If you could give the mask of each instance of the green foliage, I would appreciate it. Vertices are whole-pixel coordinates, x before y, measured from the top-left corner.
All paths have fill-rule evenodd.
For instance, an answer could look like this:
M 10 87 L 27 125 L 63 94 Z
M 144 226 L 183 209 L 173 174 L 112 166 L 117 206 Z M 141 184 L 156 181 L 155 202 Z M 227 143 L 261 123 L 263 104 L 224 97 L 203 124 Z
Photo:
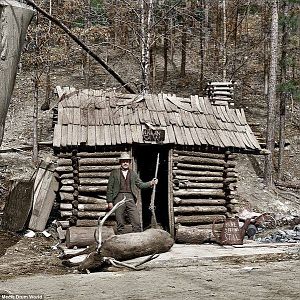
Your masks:
M 92 14 L 92 19 L 91 21 L 93 25 L 108 25 L 109 23 L 103 0 L 91 0 L 91 9 L 93 13 Z
M 284 93 L 292 95 L 295 100 L 300 101 L 300 84 L 298 81 L 294 80 L 290 80 L 278 86 L 278 91 Z

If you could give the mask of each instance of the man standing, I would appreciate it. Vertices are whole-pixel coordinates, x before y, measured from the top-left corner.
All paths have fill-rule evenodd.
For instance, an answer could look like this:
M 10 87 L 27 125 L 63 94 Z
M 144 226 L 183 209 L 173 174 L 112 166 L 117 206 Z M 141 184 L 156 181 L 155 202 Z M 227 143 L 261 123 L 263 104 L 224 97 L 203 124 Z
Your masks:
M 107 199 L 109 211 L 115 205 L 119 202 L 126 196 L 126 201 L 124 205 L 120 206 L 115 212 L 117 224 L 117 233 L 120 234 L 124 233 L 125 223 L 125 212 L 127 212 L 130 222 L 132 226 L 133 232 L 139 232 L 142 230 L 141 227 L 140 219 L 136 204 L 138 193 L 138 189 L 151 188 L 159 181 L 155 178 L 148 182 L 143 182 L 139 177 L 137 173 L 130 169 L 131 159 L 130 155 L 126 152 L 122 152 L 119 160 L 120 164 L 120 168 L 113 170 L 110 174 L 107 189 Z

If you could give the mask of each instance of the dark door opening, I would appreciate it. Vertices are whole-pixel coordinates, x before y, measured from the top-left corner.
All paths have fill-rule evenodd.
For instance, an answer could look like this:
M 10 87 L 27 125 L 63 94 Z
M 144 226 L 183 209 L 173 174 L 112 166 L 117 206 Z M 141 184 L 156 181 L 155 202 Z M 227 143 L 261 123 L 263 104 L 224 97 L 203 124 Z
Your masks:
M 168 156 L 169 150 L 167 147 L 158 145 L 139 145 L 133 148 L 133 154 L 136 160 L 137 171 L 143 181 L 149 181 L 154 178 L 158 151 L 160 154 L 160 163 L 158 169 L 158 175 L 157 177 L 159 181 L 156 188 L 155 201 L 155 210 L 157 221 L 165 230 L 169 231 L 168 202 Z M 142 212 L 143 228 L 145 229 L 151 226 L 151 214 L 150 205 L 151 199 L 152 189 L 145 189 L 141 191 Z

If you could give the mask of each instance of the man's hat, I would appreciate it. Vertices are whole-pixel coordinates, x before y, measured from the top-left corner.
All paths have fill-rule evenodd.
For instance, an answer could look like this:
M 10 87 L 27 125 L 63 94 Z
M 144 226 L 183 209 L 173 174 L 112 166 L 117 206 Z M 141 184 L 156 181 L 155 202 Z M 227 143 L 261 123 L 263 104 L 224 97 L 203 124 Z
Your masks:
M 122 152 L 120 156 L 119 160 L 131 160 L 132 159 L 129 153 L 125 152 Z

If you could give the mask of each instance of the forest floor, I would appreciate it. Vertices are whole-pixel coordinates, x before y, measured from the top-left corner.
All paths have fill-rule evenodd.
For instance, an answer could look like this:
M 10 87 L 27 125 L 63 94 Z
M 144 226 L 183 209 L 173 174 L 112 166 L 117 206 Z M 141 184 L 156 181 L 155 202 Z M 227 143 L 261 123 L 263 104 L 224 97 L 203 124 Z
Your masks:
M 95 295 L 101 293 L 116 299 L 125 299 L 110 291 L 106 292 L 105 281 L 111 281 L 109 286 L 120 284 L 119 280 L 126 277 L 121 285 L 121 289 L 135 279 L 142 282 L 140 286 L 146 285 L 145 281 L 150 276 L 155 276 L 155 281 L 166 282 L 156 291 L 150 284 L 144 296 L 140 298 L 135 295 L 131 287 L 126 290 L 127 299 L 154 299 L 163 289 L 170 290 L 168 296 L 164 294 L 164 299 L 169 299 L 173 295 L 180 300 L 180 291 L 176 288 L 176 294 L 172 294 L 173 287 L 181 282 L 184 286 L 185 278 L 189 278 L 189 283 L 182 289 L 186 292 L 190 290 L 190 299 L 199 299 L 195 287 L 203 289 L 203 295 L 217 296 L 214 299 L 224 299 L 217 292 L 222 290 L 227 299 L 229 295 L 237 295 L 241 292 L 248 296 L 254 296 L 258 299 L 293 299 L 296 294 L 294 282 L 299 283 L 299 271 L 296 267 L 299 261 L 287 260 L 286 263 L 263 264 L 257 272 L 246 273 L 241 276 L 241 265 L 226 265 L 225 263 L 205 265 L 198 269 L 192 267 L 193 274 L 190 269 L 169 269 L 156 271 L 150 275 L 145 271 L 141 273 L 130 273 L 130 281 L 126 274 L 112 275 L 101 275 L 101 286 L 97 283 L 98 289 L 92 291 Z M 21 178 L 30 178 L 36 168 L 31 161 L 31 150 L 21 149 L 32 144 L 33 88 L 31 72 L 23 71 L 18 75 L 13 96 L 6 121 L 5 133 L 0 155 L 0 211 L 3 210 L 11 181 Z M 61 265 L 57 251 L 52 248 L 57 242 L 54 237 L 47 238 L 39 233 L 33 238 L 26 238 L 21 234 L 16 234 L 0 232 L 0 265 L 1 279 L 8 280 L 16 276 L 41 274 L 48 275 L 47 280 L 40 276 L 39 289 L 35 286 L 31 285 L 39 293 L 44 285 L 48 284 L 48 290 L 57 289 L 59 293 L 65 291 L 64 281 L 56 282 L 58 278 L 49 276 L 73 273 L 74 269 L 67 269 Z M 262 173 L 264 161 L 264 156 L 243 155 L 238 154 L 237 163 L 237 169 L 239 176 L 237 198 L 240 202 L 240 211 L 247 210 L 259 213 L 270 212 L 288 229 L 297 224 L 293 223 L 300 215 L 300 191 L 290 189 L 280 190 L 276 188 L 270 190 L 265 188 L 262 179 Z M 300 176 L 300 132 L 299 128 L 300 112 L 300 105 L 296 103 L 289 107 L 287 138 L 290 144 L 285 151 L 284 168 L 284 178 L 289 182 L 299 182 Z M 236 107 L 244 107 L 249 121 L 260 124 L 260 131 L 264 134 L 266 126 L 266 107 L 254 96 L 244 96 L 236 102 Z M 66 69 L 60 68 L 55 70 L 51 79 L 51 85 L 72 86 L 79 88 L 83 87 L 83 79 L 79 74 L 79 69 Z M 39 141 L 51 141 L 53 132 L 52 127 L 52 111 L 39 111 Z M 167 85 L 162 86 L 160 90 L 185 95 L 199 93 L 196 86 L 189 86 L 180 78 L 173 77 Z M 97 275 L 93 275 L 87 282 L 80 277 L 75 278 L 71 274 L 65 283 L 67 286 L 79 282 L 83 285 L 82 296 L 91 292 L 91 283 L 98 279 Z M 100 78 L 104 78 L 104 73 L 94 68 L 92 87 L 102 87 Z M 42 159 L 49 157 L 55 160 L 51 147 L 43 147 L 39 154 Z M 27 278 L 22 278 L 19 282 L 23 292 L 29 291 Z M 262 285 L 272 283 L 270 295 L 267 290 L 262 290 Z M 283 297 L 277 291 L 286 291 L 285 286 L 293 286 Z M 237 290 L 227 290 L 227 284 L 231 284 Z M 55 105 L 56 100 L 54 96 L 51 101 L 50 107 Z M 270 275 L 280 273 L 280 278 L 274 277 Z M 8 289 L 14 283 L 7 283 Z M 64 299 L 71 299 L 71 293 Z M 44 94 L 44 90 L 40 91 L 41 98 Z M 222 280 L 215 280 L 222 275 Z M 83 297 L 88 300 L 94 297 Z M 251 286 L 255 286 L 255 290 L 251 290 Z M 220 273 L 220 267 L 224 272 Z

